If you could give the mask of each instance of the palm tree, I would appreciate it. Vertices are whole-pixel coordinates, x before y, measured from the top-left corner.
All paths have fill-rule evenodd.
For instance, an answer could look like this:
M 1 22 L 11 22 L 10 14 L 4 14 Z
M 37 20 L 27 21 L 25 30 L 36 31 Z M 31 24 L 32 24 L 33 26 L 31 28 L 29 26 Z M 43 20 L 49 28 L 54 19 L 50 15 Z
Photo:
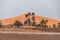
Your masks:
M 33 21 L 35 21 L 35 17 L 33 15 L 32 20 Z
M 32 26 L 36 26 L 35 17 L 35 13 L 33 11 L 32 13 Z
M 26 19 L 24 23 L 24 25 L 29 26 L 30 26 L 31 20 L 30 22 L 30 17 L 31 13 L 29 11 L 28 14 L 25 15 Z
M 27 26 L 27 20 L 24 21 L 24 26 Z
M 30 18 L 27 18 L 27 19 L 24 23 L 25 26 L 30 26 L 31 25 L 31 21 Z
M 16 20 L 14 24 L 13 25 L 17 27 L 18 27 L 22 28 L 20 27 L 24 25 L 20 22 Z
M 41 24 L 37 24 L 36 27 L 41 27 Z
M 2 27 L 2 23 L 0 19 L 0 27 Z
M 41 29 L 43 27 L 48 27 L 47 24 L 48 20 L 41 19 L 43 20 L 40 21 L 41 25 Z
M 36 22 L 34 20 L 32 23 L 32 26 L 36 26 Z
M 48 22 L 48 20 L 44 20 L 47 22 Z
M 28 12 L 28 16 L 32 15 L 30 14 L 32 13 Z
M 24 21 L 24 25 L 28 26 L 27 25 L 27 22 L 28 14 L 25 14 L 26 20 Z
M 53 28 L 56 28 L 56 26 L 57 25 L 53 24 Z
M 27 19 L 28 25 L 29 27 L 31 24 L 30 18 Z
M 58 23 L 58 27 L 60 28 L 60 23 Z
M 33 11 L 32 13 L 33 17 L 35 14 Z
M 45 25 L 45 20 L 43 19 L 39 22 L 41 23 L 41 27 L 44 27 Z
M 36 26 L 35 17 L 33 15 L 32 20 L 32 26 Z
M 32 13 L 28 12 L 28 19 L 27 17 L 28 26 L 32 25 L 31 24 L 31 20 L 30 19 L 31 14 Z
M 28 14 L 25 14 L 26 19 L 28 16 Z
M 45 20 L 45 27 L 47 27 L 47 24 L 48 20 Z
M 10 28 L 14 26 L 12 24 L 8 24 L 9 29 Z

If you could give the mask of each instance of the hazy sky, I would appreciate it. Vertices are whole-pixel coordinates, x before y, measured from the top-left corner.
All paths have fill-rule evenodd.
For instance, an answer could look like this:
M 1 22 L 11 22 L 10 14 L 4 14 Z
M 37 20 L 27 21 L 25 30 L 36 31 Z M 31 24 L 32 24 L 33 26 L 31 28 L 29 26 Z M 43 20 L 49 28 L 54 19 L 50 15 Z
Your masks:
M 22 13 L 33 12 L 34 12 L 38 15 L 51 18 L 58 19 L 60 20 L 60 0 L 0 0 L 0 19 L 2 19 L 14 17 L 22 14 Z

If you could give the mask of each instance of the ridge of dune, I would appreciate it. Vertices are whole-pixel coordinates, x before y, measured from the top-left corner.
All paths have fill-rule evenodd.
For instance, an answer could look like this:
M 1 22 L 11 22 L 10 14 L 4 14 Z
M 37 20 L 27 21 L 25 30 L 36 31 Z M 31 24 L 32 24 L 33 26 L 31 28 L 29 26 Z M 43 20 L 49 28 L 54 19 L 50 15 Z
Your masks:
M 60 22 L 59 20 L 57 20 L 50 18 L 40 16 L 36 16 L 36 19 L 38 20 L 36 20 L 39 24 L 39 19 L 41 21 L 43 19 L 48 20 L 47 26 L 48 25 L 50 27 L 52 27 L 53 24 L 57 24 L 56 25 Z
M 14 17 L 15 18 L 10 18 L 2 20 L 2 24 L 5 25 L 12 24 L 17 20 L 23 23 L 25 20 L 26 19 L 25 14 L 22 14 L 22 15 Z M 36 23 L 38 23 L 43 19 L 48 20 L 48 24 L 46 25 L 51 26 L 53 26 L 51 25 L 56 24 L 60 22 L 59 20 L 57 20 L 50 18 L 39 16 L 35 15 L 35 17 L 36 21 L 35 19 Z M 32 16 L 33 15 L 29 16 L 32 17 Z
M 25 14 L 22 14 L 22 15 L 11 18 L 9 18 L 1 20 L 3 25 L 13 24 L 16 20 L 21 21 L 22 19 L 22 22 Z

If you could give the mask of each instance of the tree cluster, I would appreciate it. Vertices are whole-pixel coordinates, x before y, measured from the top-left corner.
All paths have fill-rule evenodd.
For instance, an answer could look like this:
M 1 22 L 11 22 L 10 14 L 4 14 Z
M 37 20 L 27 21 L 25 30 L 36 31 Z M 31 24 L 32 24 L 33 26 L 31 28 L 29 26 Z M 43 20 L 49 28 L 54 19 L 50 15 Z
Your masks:
M 43 27 L 48 27 L 47 23 L 48 25 L 48 20 L 43 19 L 37 24 L 35 20 L 36 20 L 35 15 L 35 13 L 33 11 L 32 13 L 28 12 L 28 14 L 25 14 L 26 21 L 25 19 L 24 23 L 21 23 L 21 22 L 17 20 L 12 24 L 7 25 L 10 27 L 11 25 L 11 27 L 15 26 L 16 27 L 20 27 L 21 28 L 23 26 L 30 26 Z M 2 27 L 3 26 L 1 20 L 0 21 L 0 27 Z M 56 28 L 56 24 L 51 25 L 54 27 L 52 28 Z M 57 27 L 60 27 L 60 23 L 59 22 Z M 33 15 L 32 16 L 32 17 L 29 16 Z

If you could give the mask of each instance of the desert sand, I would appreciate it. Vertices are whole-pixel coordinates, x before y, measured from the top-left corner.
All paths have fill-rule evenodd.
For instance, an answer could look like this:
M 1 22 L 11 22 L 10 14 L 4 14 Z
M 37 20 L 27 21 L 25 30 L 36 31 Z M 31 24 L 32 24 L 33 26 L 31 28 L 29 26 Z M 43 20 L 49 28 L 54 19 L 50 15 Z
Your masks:
M 3 25 L 13 24 L 16 20 L 17 20 L 23 23 L 26 19 L 24 12 L 22 15 L 11 18 L 3 19 L 2 20 Z M 37 20 L 35 20 L 37 24 L 40 23 L 41 20 L 43 19 L 48 20 L 47 26 L 48 25 L 50 27 L 52 27 L 53 23 L 54 24 L 58 25 L 56 24 L 60 22 L 60 20 L 56 20 L 51 18 L 40 16 L 35 15 L 35 19 Z M 32 16 L 31 14 L 30 19 Z
M 47 35 L 35 34 L 1 34 L 0 32 L 0 40 L 60 40 L 60 35 Z
M 54 35 L 42 34 L 23 34 L 11 33 L 0 33 L 0 40 L 60 40 L 60 35 Z M 29 28 L 31 29 L 26 28 L 28 29 L 22 28 L 23 29 L 17 28 L 0 28 L 0 31 L 4 31 L 2 32 L 7 31 L 14 31 L 27 32 L 46 32 L 44 31 L 48 32 L 52 31 L 51 32 L 57 31 L 55 32 L 60 32 L 60 29 L 55 28 L 57 29 L 45 29 L 43 28 L 42 30 L 40 29 L 41 30 L 37 29 L 39 30 L 35 29 L 37 30 L 33 29 Z M 17 20 L 23 23 L 26 19 L 25 14 L 22 14 L 22 15 L 11 18 L 9 18 L 1 20 L 4 26 L 5 25 L 12 24 Z M 54 24 L 58 25 L 56 24 L 60 22 L 59 20 L 57 20 L 50 18 L 39 16 L 35 15 L 36 21 L 35 19 L 36 23 L 41 23 L 39 22 L 43 19 L 48 20 L 48 24 L 46 24 L 50 27 L 52 27 L 53 23 Z M 32 16 L 31 14 L 30 19 Z

